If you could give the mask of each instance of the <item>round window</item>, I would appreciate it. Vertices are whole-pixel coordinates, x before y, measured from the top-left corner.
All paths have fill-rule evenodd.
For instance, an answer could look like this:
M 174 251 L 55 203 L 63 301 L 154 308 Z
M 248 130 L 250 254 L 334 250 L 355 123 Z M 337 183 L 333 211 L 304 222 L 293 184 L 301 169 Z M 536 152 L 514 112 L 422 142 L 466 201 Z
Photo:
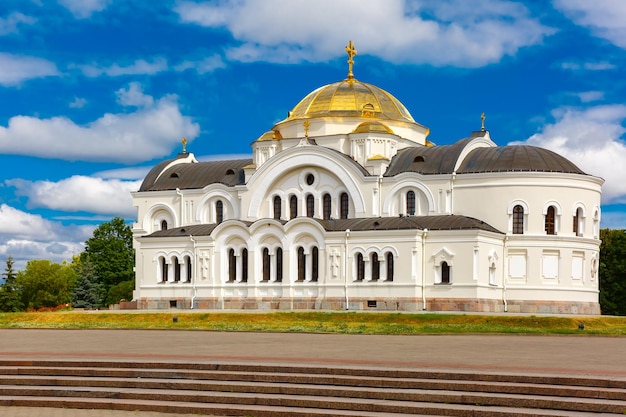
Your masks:
M 314 175 L 312 174 L 308 174 L 306 177 L 306 182 L 308 185 L 312 185 L 314 183 L 315 179 Z

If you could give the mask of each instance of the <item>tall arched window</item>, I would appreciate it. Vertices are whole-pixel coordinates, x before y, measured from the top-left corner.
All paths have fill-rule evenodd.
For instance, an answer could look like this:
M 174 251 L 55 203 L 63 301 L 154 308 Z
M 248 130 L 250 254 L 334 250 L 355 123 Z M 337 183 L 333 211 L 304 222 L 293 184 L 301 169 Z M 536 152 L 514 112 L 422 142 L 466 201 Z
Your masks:
M 281 219 L 282 202 L 281 198 L 279 196 L 275 196 L 273 200 L 273 218 L 279 220 Z
M 270 255 L 268 247 L 263 249 L 262 260 L 262 281 L 269 281 L 270 279 Z
M 179 262 L 177 257 L 175 257 L 174 260 L 174 282 L 180 282 L 181 278 L 181 266 Z
M 290 219 L 296 218 L 298 215 L 298 201 L 296 196 L 292 195 L 290 198 Z
M 394 273 L 394 257 L 392 253 L 388 252 L 386 255 L 386 263 L 387 275 L 386 280 L 389 281 L 393 281 Z
M 524 234 L 524 208 L 520 205 L 516 205 L 513 209 L 512 230 L 513 234 Z
M 185 261 L 186 271 L 186 280 L 187 282 L 191 282 L 192 278 L 192 270 L 191 259 L 189 256 L 185 256 L 184 261 Z
M 554 206 L 549 206 L 546 212 L 545 219 L 545 230 L 548 235 L 554 235 L 555 233 L 555 210 Z
M 248 280 L 248 250 L 244 248 L 242 251 L 242 256 L 241 254 L 242 262 L 242 276 L 241 281 L 243 282 L 247 282 Z
M 361 281 L 364 279 L 365 271 L 365 265 L 362 253 L 358 253 L 356 257 L 357 281 Z
M 283 252 L 282 248 L 278 248 L 276 251 L 276 281 L 278 282 L 282 282 L 283 276 Z
M 415 215 L 416 207 L 416 199 L 415 192 L 413 191 L 408 191 L 406 197 L 406 206 L 407 204 L 406 211 L 407 215 L 411 215 L 411 216 Z
M 168 224 L 166 220 L 162 220 L 161 223 L 161 230 L 167 230 L 168 228 Z
M 312 272 L 311 279 L 312 281 L 317 282 L 319 277 L 319 251 L 317 247 L 313 247 L 312 250 L 311 257 L 312 255 Z
M 340 218 L 343 219 L 348 219 L 349 211 L 349 201 L 348 194 L 344 192 L 344 193 L 341 194 L 340 199 Z
M 447 262 L 443 261 L 441 264 L 441 283 L 445 284 L 449 284 L 450 282 L 450 268 Z
M 330 194 L 326 193 L 325 193 L 323 197 L 323 218 L 328 221 L 331 217 L 332 202 Z
M 229 253 L 228 257 L 229 273 L 229 277 L 228 281 L 233 283 L 236 279 L 236 261 L 235 250 L 231 248 L 228 253 Z
M 216 223 L 218 224 L 222 223 L 224 219 L 223 216 L 223 202 L 220 200 L 218 200 L 215 205 L 216 213 Z
M 371 280 L 374 281 L 378 281 L 380 277 L 380 263 L 378 259 L 378 254 L 376 253 L 372 253 L 370 258 L 372 271 L 371 272 Z
M 575 214 L 573 218 L 573 231 L 576 237 L 577 236 L 583 236 L 583 230 L 582 223 L 583 215 L 582 208 L 578 207 Z
M 166 260 L 164 257 L 160 257 L 161 277 L 161 281 L 163 282 L 167 282 L 168 280 L 168 263 L 167 265 Z
M 305 280 L 306 256 L 303 247 L 299 247 L 297 251 L 297 262 L 298 276 L 297 280 L 299 281 L 303 281 Z
M 306 196 L 306 213 L 307 217 L 314 217 L 314 197 L 311 193 Z

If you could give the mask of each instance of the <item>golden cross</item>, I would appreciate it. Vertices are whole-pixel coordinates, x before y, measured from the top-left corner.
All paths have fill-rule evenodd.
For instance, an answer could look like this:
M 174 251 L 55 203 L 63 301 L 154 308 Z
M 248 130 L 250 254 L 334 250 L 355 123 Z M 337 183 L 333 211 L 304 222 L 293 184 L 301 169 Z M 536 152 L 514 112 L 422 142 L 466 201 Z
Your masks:
M 353 57 L 357 55 L 357 52 L 355 48 L 352 40 L 350 40 L 348 44 L 345 48 L 345 50 L 349 57 L 348 61 L 349 67 L 348 75 L 348 79 L 353 79 L 354 77 L 352 68 L 353 68 L 354 61 Z
M 485 132 L 485 120 L 486 118 L 485 115 L 484 111 L 481 115 L 481 131 Z
M 186 150 L 187 141 L 185 137 L 183 137 L 181 141 L 183 146 L 182 153 L 187 153 Z
M 308 119 L 303 123 L 303 125 L 305 129 L 305 137 L 309 138 L 308 137 L 308 130 L 310 126 L 310 123 Z

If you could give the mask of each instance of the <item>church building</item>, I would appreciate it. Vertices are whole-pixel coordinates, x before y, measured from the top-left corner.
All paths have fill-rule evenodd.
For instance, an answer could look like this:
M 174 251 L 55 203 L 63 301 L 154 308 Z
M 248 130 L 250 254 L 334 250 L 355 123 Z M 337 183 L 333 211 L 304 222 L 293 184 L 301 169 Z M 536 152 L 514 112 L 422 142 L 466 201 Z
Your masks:
M 531 146 L 497 146 L 484 126 L 451 145 L 436 146 L 428 140 L 429 129 L 415 121 L 405 106 L 386 90 L 355 79 L 352 69 L 356 52 L 351 41 L 348 46 L 348 76 L 343 80 L 317 88 L 297 103 L 285 118 L 252 142 L 252 158 L 200 163 L 186 148 L 175 158 L 161 162 L 149 172 L 133 198 L 139 217 L 133 228 L 136 257 L 136 286 L 134 297 L 140 309 L 375 310 L 398 311 L 454 311 L 600 314 L 598 280 L 601 179 L 587 174 L 565 158 L 549 150 Z

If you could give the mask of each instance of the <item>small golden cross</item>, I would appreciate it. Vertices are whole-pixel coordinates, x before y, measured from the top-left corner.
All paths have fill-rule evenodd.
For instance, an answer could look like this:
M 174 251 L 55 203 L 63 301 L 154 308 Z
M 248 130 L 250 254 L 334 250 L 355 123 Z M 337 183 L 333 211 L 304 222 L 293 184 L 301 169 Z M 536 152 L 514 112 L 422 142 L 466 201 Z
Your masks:
M 187 140 L 184 136 L 181 141 L 181 142 L 183 146 L 182 153 L 187 153 L 186 150 Z
M 485 120 L 486 118 L 485 115 L 484 111 L 481 115 L 481 131 L 485 132 Z
M 303 123 L 303 125 L 305 129 L 305 137 L 309 138 L 308 137 L 308 130 L 310 126 L 310 123 L 308 119 Z
M 348 75 L 348 79 L 353 79 L 354 77 L 352 67 L 353 69 L 354 59 L 353 59 L 357 54 L 357 52 L 355 48 L 352 40 L 350 40 L 348 44 L 345 48 L 345 50 L 349 57 L 348 61 L 349 67 Z

